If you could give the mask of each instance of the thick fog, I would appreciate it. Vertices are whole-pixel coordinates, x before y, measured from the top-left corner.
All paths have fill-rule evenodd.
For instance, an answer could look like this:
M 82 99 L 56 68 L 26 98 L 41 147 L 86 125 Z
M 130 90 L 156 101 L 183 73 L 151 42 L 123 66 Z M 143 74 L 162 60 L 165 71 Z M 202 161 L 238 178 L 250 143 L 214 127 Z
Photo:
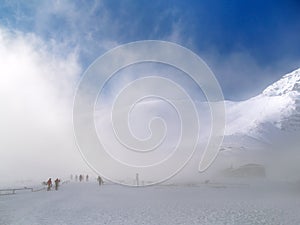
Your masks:
M 1 183 L 26 180 L 42 181 L 51 176 L 67 177 L 71 174 L 80 173 L 94 173 L 84 161 L 77 147 L 73 132 L 72 115 L 73 98 L 81 75 L 83 71 L 77 60 L 76 51 L 66 54 L 62 54 L 64 46 L 59 46 L 56 42 L 51 45 L 44 42 L 34 35 L 8 31 L 1 27 L 0 40 L 0 57 L 2 61 L 1 71 L 2 77 L 0 90 L 1 106 L 1 125 L 0 132 L 2 137 L 0 142 L 1 156 L 0 173 Z M 116 93 L 127 83 L 135 79 L 143 72 L 143 76 L 158 75 L 173 79 L 189 92 L 193 99 L 198 99 L 197 108 L 205 108 L 209 106 L 201 104 L 205 99 L 202 93 L 193 82 L 179 72 L 171 68 L 165 68 L 160 65 L 149 64 L 144 67 L 137 67 L 135 73 L 129 69 L 119 76 L 114 77 L 103 91 L 105 101 L 97 105 L 95 113 L 96 127 L 102 128 L 105 140 L 113 154 L 125 161 L 139 165 L 159 162 L 163 160 L 175 151 L 179 141 L 185 141 L 184 146 L 190 150 L 189 139 L 180 140 L 180 120 L 175 109 L 169 104 L 161 100 L 148 98 L 138 103 L 132 113 L 130 120 L 133 133 L 141 138 L 149 136 L 149 125 L 154 117 L 159 117 L 164 120 L 165 130 L 155 130 L 165 136 L 159 137 L 164 143 L 148 157 L 139 162 L 139 158 L 124 154 L 119 145 L 115 145 L 116 141 L 115 135 L 109 129 L 105 130 L 106 126 L 110 121 L 110 105 L 116 97 Z M 209 130 L 210 119 L 206 108 L 203 112 L 198 111 L 201 125 L 201 138 L 210 134 L 204 130 Z M 185 101 L 190 100 L 178 95 L 169 100 L 184 105 Z M 157 82 L 147 87 L 159 89 L 163 92 L 167 93 L 171 92 Z M 130 94 L 139 94 L 143 87 L 139 90 L 134 91 Z M 123 117 L 123 112 L 117 112 L 117 117 Z M 116 170 L 121 178 L 123 173 Z M 185 151 L 179 154 L 185 155 Z
M 179 142 L 183 142 L 181 150 L 169 167 L 177 167 L 177 163 L 182 159 L 190 161 L 171 182 L 185 182 L 190 183 L 201 182 L 206 179 L 217 179 L 222 177 L 222 171 L 233 166 L 237 167 L 251 163 L 261 164 L 265 166 L 268 178 L 287 180 L 297 180 L 299 168 L 298 163 L 297 140 L 277 139 L 277 142 L 266 145 L 259 143 L 259 147 L 247 146 L 245 150 L 239 146 L 226 151 L 221 151 L 216 160 L 207 171 L 199 174 L 198 167 L 210 136 L 212 120 L 208 104 L 201 90 L 183 72 L 160 64 L 150 63 L 143 65 L 137 65 L 134 70 L 130 67 L 120 71 L 108 81 L 106 86 L 99 95 L 95 108 L 95 127 L 98 135 L 106 148 L 115 159 L 134 166 L 148 166 L 162 161 L 173 155 Z M 50 45 L 34 35 L 8 31 L 0 28 L 0 53 L 1 65 L 0 100 L 1 104 L 0 119 L 0 146 L 1 158 L 0 171 L 1 183 L 5 183 L 26 180 L 43 181 L 50 177 L 60 177 L 67 178 L 71 174 L 87 173 L 96 175 L 95 171 L 88 166 L 76 145 L 73 129 L 72 118 L 72 110 L 74 97 L 83 69 L 79 63 L 76 51 L 63 51 L 65 47 L 54 42 Z M 111 127 L 111 109 L 121 91 L 135 79 L 149 76 L 160 76 L 178 83 L 184 89 L 191 99 L 176 94 L 168 102 L 149 96 L 140 100 L 131 110 L 130 115 L 120 109 L 113 114 L 118 119 L 127 118 L 130 134 L 137 139 L 144 140 L 157 134 L 158 147 L 153 151 L 141 155 L 129 150 L 116 138 L 116 134 Z M 193 155 L 192 133 L 182 134 L 180 129 L 181 117 L 171 103 L 183 106 L 192 99 L 195 106 L 199 124 L 199 138 Z M 173 91 L 159 82 L 153 83 L 149 82 L 134 88 L 130 95 L 143 94 L 145 88 L 159 90 L 161 95 L 168 94 Z M 112 174 L 120 179 L 135 179 L 135 173 L 127 178 L 121 171 L 111 168 Z M 156 170 L 148 177 L 152 178 L 161 172 Z M 192 111 L 186 111 L 187 118 L 192 118 Z M 141 178 L 147 181 L 147 177 Z
M 76 52 L 65 55 L 59 55 L 63 47 L 53 43 L 53 46 L 46 44 L 34 35 L 8 31 L 2 28 L 0 30 L 0 52 L 1 64 L 0 71 L 1 75 L 0 90 L 0 100 L 1 104 L 0 117 L 0 147 L 1 157 L 0 172 L 1 182 L 31 179 L 38 180 L 45 179 L 49 176 L 64 176 L 72 172 L 82 171 L 87 167 L 83 163 L 77 150 L 76 149 L 72 131 L 71 114 L 73 95 L 76 84 L 81 72 L 81 68 L 78 63 Z

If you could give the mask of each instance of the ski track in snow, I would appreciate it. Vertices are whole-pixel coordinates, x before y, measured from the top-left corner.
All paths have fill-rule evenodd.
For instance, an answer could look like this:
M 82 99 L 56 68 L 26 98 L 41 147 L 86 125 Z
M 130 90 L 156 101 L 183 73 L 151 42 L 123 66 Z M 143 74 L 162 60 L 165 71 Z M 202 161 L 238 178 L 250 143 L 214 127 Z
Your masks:
M 222 224 L 300 224 L 300 190 L 283 188 L 276 189 L 272 191 L 268 188 L 251 186 L 239 187 L 235 186 L 218 188 L 205 185 L 199 186 L 155 186 L 144 188 L 127 187 L 115 185 L 105 185 L 100 187 L 95 183 L 72 183 L 61 186 L 58 191 L 49 191 L 18 193 L 14 195 L 0 196 L 0 225 L 7 225 L 13 224 L 46 225 L 81 224 L 85 225 L 94 224 L 176 224 L 211 224 L 215 225 Z

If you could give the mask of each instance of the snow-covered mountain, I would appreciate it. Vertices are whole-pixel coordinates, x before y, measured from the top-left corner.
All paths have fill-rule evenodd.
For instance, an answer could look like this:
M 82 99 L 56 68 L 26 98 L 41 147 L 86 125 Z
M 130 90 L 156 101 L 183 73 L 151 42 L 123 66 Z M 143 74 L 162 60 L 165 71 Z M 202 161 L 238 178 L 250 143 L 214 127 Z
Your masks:
M 216 171 L 228 168 L 232 166 L 236 167 L 250 163 L 263 164 L 276 175 L 285 174 L 280 177 L 286 177 L 286 174 L 293 174 L 289 171 L 300 171 L 299 162 L 300 158 L 297 147 L 299 145 L 300 129 L 300 68 L 284 76 L 278 81 L 268 87 L 260 94 L 247 100 L 238 102 L 226 101 L 226 124 L 224 140 L 220 148 L 220 153 L 206 174 L 208 177 Z M 126 162 L 136 164 L 141 162 L 150 164 L 162 159 L 171 154 L 180 137 L 180 127 L 178 121 L 178 115 L 174 109 L 160 99 L 146 99 L 145 101 L 137 103 L 131 111 L 129 116 L 126 110 L 121 108 L 114 112 L 116 117 L 126 115 L 125 119 L 128 118 L 131 131 L 141 139 L 151 137 L 149 121 L 152 121 L 153 116 L 158 116 L 163 119 L 167 128 L 167 135 L 161 145 L 141 160 L 140 155 L 136 156 L 134 151 L 123 151 L 124 146 L 119 141 L 115 139 L 115 132 L 111 125 L 111 105 L 96 110 L 95 115 L 96 126 L 101 137 L 102 143 L 109 149 L 111 154 Z M 210 110 L 207 102 L 199 101 L 194 101 L 199 114 L 199 124 L 201 125 L 199 143 L 197 150 L 189 165 L 182 174 L 181 178 L 196 179 L 199 163 L 208 138 L 211 126 L 210 121 Z M 182 138 L 187 149 L 191 149 L 191 144 L 189 133 L 186 138 Z M 183 104 L 185 100 L 177 100 L 176 104 Z M 287 168 L 287 164 L 291 167 L 283 173 L 283 168 Z M 275 170 L 280 167 L 280 171 Z M 283 159 L 287 161 L 278 160 Z
M 261 148 L 267 145 L 273 145 L 287 138 L 294 137 L 299 137 L 300 131 L 300 68 L 285 75 L 279 80 L 266 88 L 262 93 L 248 100 L 240 102 L 226 102 L 226 111 L 227 119 L 224 143 L 223 144 L 223 150 L 248 148 Z
M 247 100 L 238 102 L 229 101 L 225 101 L 226 111 L 226 121 L 225 138 L 221 150 L 248 149 L 257 149 L 264 148 L 271 145 L 277 144 L 276 142 L 291 136 L 299 136 L 300 132 L 300 68 L 290 73 L 285 75 L 281 79 L 269 86 L 260 94 Z M 130 121 L 133 126 L 137 128 L 135 133 L 147 135 L 147 124 L 153 115 L 162 115 L 171 132 L 171 140 L 176 139 L 174 132 L 177 128 L 176 117 L 177 114 L 172 115 L 173 111 L 168 111 L 164 101 L 155 99 L 149 99 L 135 105 L 135 109 L 131 112 L 136 113 L 132 118 L 141 120 L 134 120 Z M 199 112 L 199 117 L 203 132 L 202 139 L 207 139 L 211 125 L 207 117 L 210 116 L 208 104 L 205 102 L 195 102 Z M 105 108 L 101 111 L 97 111 L 95 115 L 101 127 L 108 127 L 107 123 L 110 121 L 110 108 Z M 106 135 L 109 141 L 114 134 L 107 132 L 110 128 L 106 128 L 104 135 Z M 120 111 L 119 114 L 121 115 L 127 112 Z

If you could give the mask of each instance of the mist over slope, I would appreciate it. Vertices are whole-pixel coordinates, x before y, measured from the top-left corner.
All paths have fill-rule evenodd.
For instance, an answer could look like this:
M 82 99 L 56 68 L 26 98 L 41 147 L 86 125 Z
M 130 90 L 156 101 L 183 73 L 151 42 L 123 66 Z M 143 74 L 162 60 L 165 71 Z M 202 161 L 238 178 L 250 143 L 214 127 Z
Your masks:
M 298 160 L 299 162 L 299 149 L 298 151 L 300 132 L 300 68 L 283 76 L 281 79 L 267 87 L 262 93 L 250 99 L 240 102 L 226 102 L 227 115 L 226 130 L 222 149 L 237 156 L 237 160 L 233 160 L 233 164 L 240 165 L 244 162 L 257 162 L 267 165 L 270 169 L 270 176 L 283 176 L 293 179 L 299 179 L 296 175 L 299 171 Z
M 211 125 L 212 120 L 207 102 L 203 101 L 195 101 L 195 105 L 198 111 L 199 122 L 200 126 L 199 142 L 194 155 L 191 160 L 183 170 L 172 180 L 177 181 L 197 182 L 204 179 L 214 177 L 218 172 L 230 167 L 238 167 L 248 164 L 262 164 L 266 169 L 267 177 L 279 179 L 298 179 L 298 173 L 300 169 L 298 165 L 299 155 L 297 150 L 300 127 L 300 117 L 299 96 L 300 68 L 288 74 L 283 76 L 280 80 L 269 86 L 260 94 L 247 100 L 238 102 L 225 101 L 226 113 L 226 124 L 224 140 L 220 148 L 220 152 L 216 160 L 206 172 L 198 174 L 198 166 L 210 134 Z M 172 153 L 176 144 L 180 137 L 180 129 L 176 112 L 172 110 L 160 99 L 148 99 L 135 105 L 134 109 L 128 115 L 129 122 L 134 135 L 144 138 L 149 136 L 151 133 L 148 126 L 154 116 L 161 116 L 167 126 L 167 130 L 166 137 L 162 145 L 154 152 L 156 155 L 149 155 L 148 161 L 156 161 L 167 156 Z M 103 140 L 109 149 L 122 160 L 136 163 L 140 160 L 133 155 L 122 154 L 122 145 L 117 141 L 113 141 L 115 133 L 109 124 L 111 119 L 110 112 L 106 107 L 101 110 L 95 112 L 96 126 L 105 132 L 100 132 Z M 191 148 L 188 139 L 186 142 L 186 148 Z M 119 114 L 122 115 L 128 112 L 120 111 Z M 176 100 L 177 102 L 182 101 L 186 100 Z
M 280 80 L 269 86 L 260 94 L 248 100 L 240 102 L 226 102 L 227 116 L 226 131 L 225 136 L 234 136 L 245 135 L 265 143 L 274 144 L 278 142 L 278 138 L 280 137 L 284 138 L 298 136 L 300 129 L 300 69 L 296 70 L 283 76 Z

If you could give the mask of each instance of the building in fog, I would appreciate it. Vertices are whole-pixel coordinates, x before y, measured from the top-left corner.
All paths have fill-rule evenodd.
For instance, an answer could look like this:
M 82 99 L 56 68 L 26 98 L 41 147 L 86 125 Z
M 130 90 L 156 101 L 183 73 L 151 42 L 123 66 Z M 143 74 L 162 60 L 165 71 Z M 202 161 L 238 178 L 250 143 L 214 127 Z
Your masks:
M 265 168 L 263 165 L 257 164 L 245 164 L 247 165 L 243 165 L 237 168 L 233 168 L 233 167 L 223 170 L 222 175 L 227 176 L 225 177 L 230 177 L 249 178 L 264 178 L 266 175 Z

